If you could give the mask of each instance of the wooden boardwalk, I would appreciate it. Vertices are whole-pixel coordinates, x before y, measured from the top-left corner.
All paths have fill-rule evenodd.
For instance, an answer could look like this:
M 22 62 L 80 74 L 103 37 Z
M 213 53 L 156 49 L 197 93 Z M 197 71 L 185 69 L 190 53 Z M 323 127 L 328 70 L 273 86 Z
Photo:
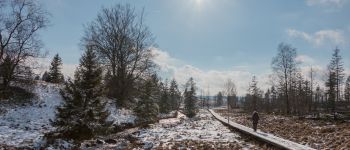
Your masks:
M 211 109 L 209 109 L 210 113 L 218 120 L 224 124 L 236 129 L 243 133 L 257 138 L 258 140 L 269 143 L 279 148 L 290 150 L 314 150 L 314 149 L 307 146 L 296 143 L 270 134 L 259 131 L 259 130 L 256 132 L 255 133 L 253 129 L 242 125 L 231 121 L 228 124 L 227 119 L 226 119 L 215 112 Z

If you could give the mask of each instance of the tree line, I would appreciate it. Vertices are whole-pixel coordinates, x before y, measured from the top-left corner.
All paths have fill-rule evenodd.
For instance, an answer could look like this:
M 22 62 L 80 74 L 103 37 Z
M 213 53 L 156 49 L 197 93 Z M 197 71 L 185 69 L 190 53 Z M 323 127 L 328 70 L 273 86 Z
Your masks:
M 272 63 L 273 74 L 271 76 L 273 79 L 272 86 L 264 92 L 258 86 L 256 77 L 253 77 L 246 95 L 243 106 L 246 111 L 250 111 L 257 110 L 269 113 L 273 112 L 290 115 L 294 115 L 317 114 L 321 112 L 332 113 L 334 118 L 336 118 L 336 113 L 347 112 L 350 105 L 349 92 L 350 94 L 350 76 L 346 77 L 344 71 L 344 67 L 341 55 L 340 54 L 340 49 L 336 48 L 333 51 L 330 61 L 324 74 L 324 86 L 321 85 L 315 82 L 316 71 L 311 67 L 309 72 L 306 75 L 301 72 L 300 65 L 296 60 L 297 54 L 296 48 L 293 48 L 290 44 L 280 43 L 277 50 L 277 55 L 273 58 Z

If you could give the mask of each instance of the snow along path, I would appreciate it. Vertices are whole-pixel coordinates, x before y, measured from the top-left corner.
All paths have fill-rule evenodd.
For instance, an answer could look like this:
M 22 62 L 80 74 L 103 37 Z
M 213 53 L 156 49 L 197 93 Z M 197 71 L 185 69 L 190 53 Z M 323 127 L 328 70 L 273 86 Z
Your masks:
M 3 144 L 10 146 L 20 147 L 33 146 L 41 141 L 41 137 L 46 133 L 55 129 L 51 126 L 50 121 L 55 119 L 56 107 L 62 103 L 62 99 L 59 93 L 59 89 L 56 85 L 52 84 L 38 83 L 35 88 L 34 94 L 35 93 L 37 94 L 32 101 L 34 103 L 31 105 L 23 106 L 19 106 L 12 108 L 7 109 L 7 113 L 0 115 L 0 145 Z
M 249 128 L 240 124 L 230 121 L 228 124 L 227 119 L 227 118 L 222 117 L 211 109 L 209 111 L 213 114 L 215 118 L 216 118 L 222 122 L 231 126 L 247 134 L 251 135 L 260 139 L 267 142 L 271 143 L 271 144 L 285 149 L 294 150 L 313 150 L 313 149 L 304 145 L 299 144 L 285 139 L 274 136 L 274 135 L 262 132 L 259 130 L 256 132 L 254 132 L 252 128 Z
M 159 148 L 161 147 L 167 149 L 180 148 L 175 144 L 180 142 L 193 141 L 198 142 L 219 144 L 228 146 L 233 145 L 240 149 L 254 149 L 256 145 L 253 143 L 244 141 L 240 135 L 232 132 L 220 122 L 215 119 L 207 110 L 200 110 L 196 117 L 189 119 L 182 114 L 180 112 L 177 118 L 166 119 L 162 119 L 160 122 L 153 125 L 147 129 L 141 129 L 136 136 L 145 144 L 145 148 L 157 147 Z M 184 143 L 182 143 L 183 146 L 185 147 Z

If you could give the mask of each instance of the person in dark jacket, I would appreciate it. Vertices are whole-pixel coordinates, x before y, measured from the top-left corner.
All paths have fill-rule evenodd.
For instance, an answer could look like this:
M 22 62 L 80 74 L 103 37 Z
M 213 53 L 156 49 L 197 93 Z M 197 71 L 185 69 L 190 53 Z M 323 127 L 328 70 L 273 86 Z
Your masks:
M 252 116 L 253 126 L 254 131 L 256 132 L 257 128 L 257 125 L 259 120 L 259 116 L 257 111 L 254 111 Z

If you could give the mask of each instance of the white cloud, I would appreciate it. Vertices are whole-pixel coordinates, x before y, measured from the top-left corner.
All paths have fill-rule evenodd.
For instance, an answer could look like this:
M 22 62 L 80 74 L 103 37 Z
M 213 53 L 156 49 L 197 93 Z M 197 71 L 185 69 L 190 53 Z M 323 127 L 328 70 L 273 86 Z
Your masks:
M 248 85 L 252 78 L 253 74 L 247 71 L 241 70 L 203 70 L 194 66 L 186 64 L 182 61 L 172 57 L 166 52 L 156 48 L 152 48 L 152 53 L 157 54 L 154 59 L 155 63 L 159 65 L 162 72 L 166 72 L 168 78 L 174 78 L 178 81 L 180 85 L 184 85 L 189 78 L 193 77 L 196 82 L 197 86 L 202 90 L 207 91 L 209 85 L 210 94 L 213 95 L 218 92 L 223 90 L 224 83 L 229 79 L 232 79 L 235 83 L 237 87 L 237 91 L 239 95 L 244 95 L 248 89 Z M 264 75 L 260 75 L 259 81 L 259 85 L 262 89 L 266 89 L 268 85 L 266 82 L 268 81 L 268 74 Z
M 287 29 L 287 34 L 291 37 L 296 38 L 300 38 L 312 44 L 317 47 L 325 45 L 332 44 L 332 46 L 343 45 L 346 43 L 346 42 L 343 32 L 339 30 L 321 30 L 316 32 L 312 34 L 301 31 L 300 31 L 293 29 Z
M 311 6 L 315 6 L 330 7 L 340 8 L 344 6 L 347 1 L 348 0 L 306 0 L 307 5 Z
M 315 60 L 309 56 L 305 55 L 298 55 L 295 59 L 296 61 L 303 64 L 310 65 L 315 63 Z

